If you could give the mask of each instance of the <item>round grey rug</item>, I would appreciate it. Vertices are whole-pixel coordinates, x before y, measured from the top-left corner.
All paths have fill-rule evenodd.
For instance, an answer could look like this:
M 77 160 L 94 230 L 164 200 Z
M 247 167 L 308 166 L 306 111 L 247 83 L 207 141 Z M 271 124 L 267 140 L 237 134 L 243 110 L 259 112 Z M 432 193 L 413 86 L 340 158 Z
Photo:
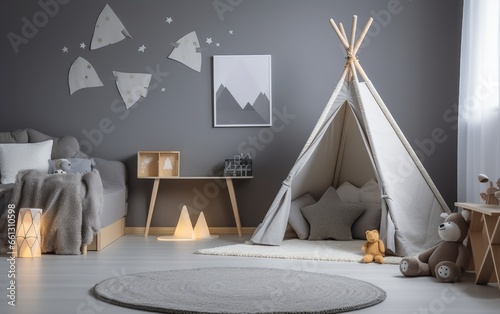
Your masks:
M 378 287 L 363 281 L 340 276 L 302 271 L 264 268 L 236 268 L 218 267 L 147 272 L 120 276 L 107 279 L 95 285 L 91 292 L 100 300 L 117 305 L 136 309 L 166 313 L 337 313 L 365 308 L 382 302 L 386 297 L 385 291 Z

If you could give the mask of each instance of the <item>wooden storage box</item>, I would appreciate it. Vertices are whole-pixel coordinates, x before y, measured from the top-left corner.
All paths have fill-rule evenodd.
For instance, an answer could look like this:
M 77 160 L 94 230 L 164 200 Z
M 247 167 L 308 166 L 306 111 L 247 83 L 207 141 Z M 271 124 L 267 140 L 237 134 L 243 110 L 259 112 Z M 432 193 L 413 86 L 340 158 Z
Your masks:
M 180 151 L 139 151 L 138 154 L 138 165 L 137 163 L 138 170 L 137 174 L 138 178 L 147 178 L 170 177 L 178 177 L 180 172 Z

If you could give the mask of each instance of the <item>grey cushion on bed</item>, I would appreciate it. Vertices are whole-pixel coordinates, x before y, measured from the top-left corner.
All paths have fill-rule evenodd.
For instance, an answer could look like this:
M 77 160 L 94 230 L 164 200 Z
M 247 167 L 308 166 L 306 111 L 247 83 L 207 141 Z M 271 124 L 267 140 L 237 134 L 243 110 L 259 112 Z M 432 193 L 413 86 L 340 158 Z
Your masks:
M 310 229 L 309 224 L 301 212 L 301 208 L 314 204 L 316 202 L 310 193 L 305 193 L 291 202 L 290 212 L 289 217 L 289 222 L 293 229 L 296 233 L 299 239 L 303 240 L 309 238 Z
M 31 143 L 41 142 L 50 139 L 54 140 L 52 151 L 52 159 L 65 158 L 88 158 L 88 156 L 80 151 L 80 146 L 76 138 L 72 136 L 52 137 L 35 130 L 31 129 L 27 129 L 29 141 Z
M 28 140 L 28 135 L 26 129 L 22 129 L 24 130 L 17 130 L 10 132 L 0 132 L 0 143 L 26 143 L 30 140 Z
M 353 222 L 362 214 L 365 209 L 361 206 L 357 204 L 347 203 L 342 202 L 333 187 L 329 187 L 318 202 L 312 205 L 306 206 L 300 210 L 310 225 L 310 234 L 308 240 L 324 240 L 328 239 L 341 240 L 353 240 L 351 229 Z
M 70 165 L 70 169 L 66 172 L 71 173 L 80 173 L 82 174 L 90 172 L 92 169 L 92 164 L 93 160 L 89 158 L 63 158 L 67 160 L 69 160 L 68 161 Z M 55 172 L 56 168 L 56 161 L 59 159 L 52 159 L 48 161 L 49 166 L 48 173 L 51 174 Z
M 42 133 L 33 129 L 19 129 L 11 132 L 0 132 L 0 143 L 36 143 L 45 141 L 51 139 L 53 140 L 52 153 L 51 159 L 78 157 L 81 158 L 89 157 L 80 151 L 80 146 L 76 138 L 72 136 L 53 137 Z

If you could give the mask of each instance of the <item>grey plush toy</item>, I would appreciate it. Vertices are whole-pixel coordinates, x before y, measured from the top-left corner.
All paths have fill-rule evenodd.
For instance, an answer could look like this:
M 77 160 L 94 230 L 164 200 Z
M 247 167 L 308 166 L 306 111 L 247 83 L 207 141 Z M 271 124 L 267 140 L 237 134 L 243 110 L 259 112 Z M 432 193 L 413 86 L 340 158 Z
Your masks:
M 468 220 L 470 216 L 470 211 L 463 210 L 462 213 L 442 214 L 445 220 L 439 227 L 438 232 L 442 240 L 439 244 L 415 256 L 403 258 L 400 264 L 400 270 L 402 274 L 409 277 L 424 276 L 434 276 L 441 282 L 454 282 L 459 281 L 463 273 L 468 266 L 470 259 L 470 255 L 466 247 L 463 243 L 468 234 Z
M 54 169 L 54 174 L 59 174 L 66 173 L 71 169 L 71 165 L 69 161 L 66 159 L 57 159 L 56 161 L 55 159 L 54 165 L 55 171 Z

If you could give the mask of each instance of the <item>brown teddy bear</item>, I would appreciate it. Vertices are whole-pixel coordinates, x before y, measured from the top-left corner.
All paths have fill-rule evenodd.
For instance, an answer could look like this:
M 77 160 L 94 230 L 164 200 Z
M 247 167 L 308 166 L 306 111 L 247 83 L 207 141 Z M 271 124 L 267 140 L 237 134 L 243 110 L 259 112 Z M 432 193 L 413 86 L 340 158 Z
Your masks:
M 459 280 L 468 266 L 470 259 L 470 255 L 466 247 L 463 243 L 468 233 L 468 220 L 470 216 L 470 211 L 463 210 L 462 213 L 442 214 L 440 215 L 446 219 L 439 227 L 438 232 L 442 241 L 435 246 L 415 256 L 407 257 L 403 258 L 400 264 L 400 270 L 402 274 L 409 277 L 424 276 L 433 276 L 442 282 L 455 282 Z
M 384 262 L 385 248 L 383 241 L 379 239 L 379 232 L 376 230 L 367 230 L 365 233 L 367 240 L 361 249 L 365 252 L 365 256 L 361 259 L 363 263 L 369 263 L 373 261 L 381 264 Z

